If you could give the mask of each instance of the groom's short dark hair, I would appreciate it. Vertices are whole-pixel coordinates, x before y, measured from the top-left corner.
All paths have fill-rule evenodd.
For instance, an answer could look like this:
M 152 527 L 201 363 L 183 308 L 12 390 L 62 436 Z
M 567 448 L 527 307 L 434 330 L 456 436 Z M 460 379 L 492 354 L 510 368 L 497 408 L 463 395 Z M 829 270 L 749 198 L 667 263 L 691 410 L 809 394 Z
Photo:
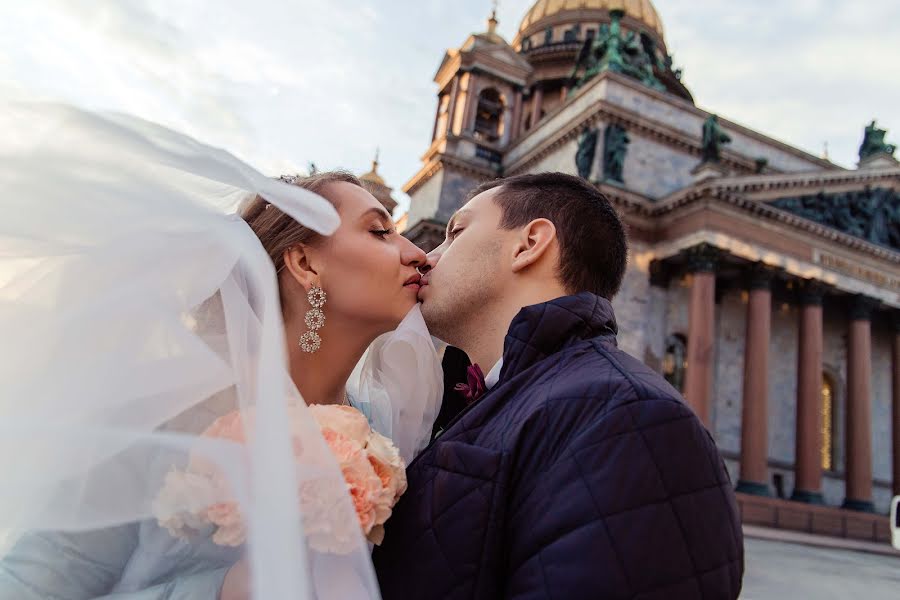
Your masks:
M 521 227 L 538 218 L 549 219 L 556 227 L 560 249 L 559 280 L 571 294 L 588 291 L 611 300 L 619 290 L 625 272 L 627 260 L 627 238 L 623 224 L 611 203 L 597 188 L 581 178 L 561 173 L 541 173 L 521 175 L 485 183 L 472 192 L 470 198 L 493 188 L 501 188 L 493 198 L 502 210 L 500 228 L 507 229 Z

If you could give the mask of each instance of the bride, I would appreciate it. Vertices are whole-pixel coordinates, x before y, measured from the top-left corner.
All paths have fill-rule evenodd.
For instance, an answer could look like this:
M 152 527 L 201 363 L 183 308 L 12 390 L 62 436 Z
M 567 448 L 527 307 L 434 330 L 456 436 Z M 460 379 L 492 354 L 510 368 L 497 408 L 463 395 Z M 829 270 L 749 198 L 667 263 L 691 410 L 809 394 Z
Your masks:
M 0 118 L 6 140 L 0 143 L 0 191 L 5 215 L 0 225 L 0 465 L 5 481 L 0 501 L 0 600 L 116 598 L 138 600 L 197 598 L 378 598 L 377 585 L 353 505 L 346 489 L 342 475 L 305 405 L 354 404 L 378 431 L 390 437 L 407 462 L 427 443 L 442 391 L 438 358 L 417 308 L 418 268 L 426 255 L 397 232 L 390 215 L 353 175 L 341 172 L 272 181 L 230 155 L 153 124 L 126 116 L 89 114 L 66 106 L 5 106 Z M 168 473 L 200 456 L 222 472 L 247 524 L 247 543 L 236 548 L 218 545 L 203 531 L 187 540 L 172 535 L 158 523 L 157 497 Z M 254 411 L 246 447 L 201 435 L 215 419 L 232 410 Z M 296 490 L 309 482 L 327 509 L 314 515 L 300 510 Z M 352 523 L 350 546 L 312 544 L 313 535 L 338 536 Z

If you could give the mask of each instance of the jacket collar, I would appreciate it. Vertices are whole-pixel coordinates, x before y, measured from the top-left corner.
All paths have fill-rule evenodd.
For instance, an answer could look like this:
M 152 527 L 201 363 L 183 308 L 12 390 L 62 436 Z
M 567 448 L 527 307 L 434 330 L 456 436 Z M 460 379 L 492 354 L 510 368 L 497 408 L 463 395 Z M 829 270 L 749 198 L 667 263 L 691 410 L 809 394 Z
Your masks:
M 545 358 L 581 341 L 599 337 L 611 337 L 614 344 L 617 331 L 614 313 L 610 301 L 587 291 L 577 294 L 558 298 L 548 302 L 523 308 L 512 321 L 504 342 L 503 365 L 499 380 L 507 380 Z

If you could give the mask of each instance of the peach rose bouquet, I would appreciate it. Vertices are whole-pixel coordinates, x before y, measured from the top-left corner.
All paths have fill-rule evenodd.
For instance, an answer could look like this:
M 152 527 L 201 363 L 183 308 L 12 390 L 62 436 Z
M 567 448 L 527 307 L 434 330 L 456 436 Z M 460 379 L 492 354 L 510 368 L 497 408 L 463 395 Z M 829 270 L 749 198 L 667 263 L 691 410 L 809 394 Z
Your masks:
M 309 410 L 318 425 L 324 439 L 337 461 L 346 485 L 345 489 L 335 490 L 315 480 L 301 482 L 298 497 L 307 537 L 314 549 L 339 553 L 353 533 L 334 514 L 335 494 L 348 494 L 356 511 L 359 525 L 369 541 L 377 545 L 383 541 L 384 524 L 391 515 L 394 506 L 407 487 L 405 465 L 397 449 L 389 439 L 372 430 L 363 413 L 349 406 L 313 405 L 305 408 L 289 407 L 292 443 L 298 461 L 304 447 L 300 434 L 302 421 L 309 418 L 298 411 Z M 153 509 L 159 523 L 175 537 L 188 538 L 211 526 L 213 543 L 225 546 L 239 546 L 247 540 L 245 524 L 236 501 L 221 501 L 229 496 L 224 479 L 218 469 L 201 458 L 192 457 L 186 469 L 173 469 L 167 473 L 163 487 L 156 498 Z M 246 430 L 253 431 L 254 410 L 234 411 L 217 419 L 202 435 L 206 437 L 246 443 Z

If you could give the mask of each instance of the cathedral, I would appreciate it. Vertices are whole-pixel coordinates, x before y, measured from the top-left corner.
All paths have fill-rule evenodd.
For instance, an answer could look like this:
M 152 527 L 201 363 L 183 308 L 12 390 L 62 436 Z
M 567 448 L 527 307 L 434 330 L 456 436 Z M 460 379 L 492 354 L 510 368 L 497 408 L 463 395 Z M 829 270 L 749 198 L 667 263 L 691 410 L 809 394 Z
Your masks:
M 744 523 L 873 542 L 889 540 L 887 512 L 891 496 L 900 493 L 900 168 L 883 130 L 874 122 L 864 127 L 857 168 L 849 170 L 697 107 L 667 49 L 664 25 L 650 0 L 538 0 L 526 13 L 511 43 L 497 33 L 497 20 L 445 53 L 435 76 L 437 104 L 432 137 L 419 170 L 403 187 L 412 202 L 403 220 L 406 236 L 428 251 L 442 241 L 447 220 L 479 183 L 499 177 L 547 171 L 573 173 L 593 183 L 614 203 L 628 227 L 631 247 L 628 273 L 616 299 L 620 347 L 662 373 L 681 392 L 717 442 L 735 484 Z M 393 202 L 376 165 L 363 179 L 383 202 Z

